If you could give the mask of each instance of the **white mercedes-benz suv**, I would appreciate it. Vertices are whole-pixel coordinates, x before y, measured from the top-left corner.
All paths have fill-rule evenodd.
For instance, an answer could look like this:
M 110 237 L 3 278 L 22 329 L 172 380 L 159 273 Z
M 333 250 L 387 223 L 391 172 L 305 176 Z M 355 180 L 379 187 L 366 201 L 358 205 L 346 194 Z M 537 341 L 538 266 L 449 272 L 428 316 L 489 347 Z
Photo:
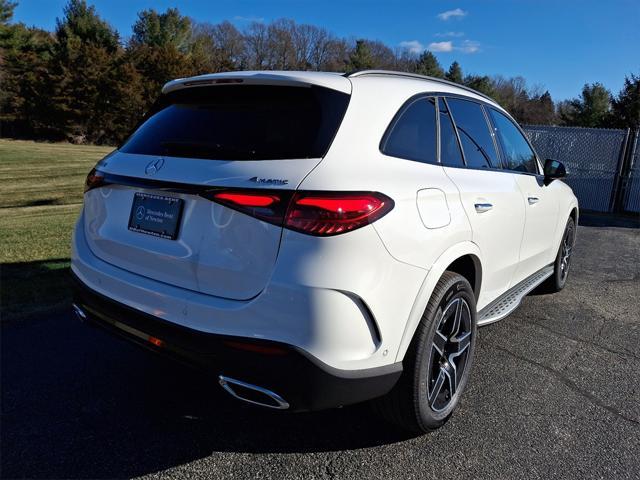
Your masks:
M 316 410 L 369 400 L 388 419 L 411 431 L 428 431 L 441 426 L 450 416 L 468 383 L 478 327 L 505 318 L 534 287 L 558 292 L 566 282 L 578 218 L 577 198 L 562 180 L 566 168 L 556 160 L 541 162 L 517 124 L 503 108 L 479 92 L 439 79 L 386 71 L 362 71 L 350 74 L 266 71 L 221 73 L 176 80 L 166 84 L 157 103 L 125 142 L 97 164 L 87 177 L 84 206 L 73 235 L 72 271 L 77 284 L 73 308 L 79 318 L 97 323 L 138 343 L 206 369 L 211 378 L 237 399 L 275 409 Z

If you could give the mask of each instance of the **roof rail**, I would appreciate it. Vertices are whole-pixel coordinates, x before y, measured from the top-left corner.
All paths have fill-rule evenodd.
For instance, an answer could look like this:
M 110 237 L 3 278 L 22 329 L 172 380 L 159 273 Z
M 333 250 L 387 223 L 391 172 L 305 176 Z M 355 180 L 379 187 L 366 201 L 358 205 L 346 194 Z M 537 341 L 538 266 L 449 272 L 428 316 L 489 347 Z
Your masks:
M 369 70 L 361 70 L 345 73 L 344 76 L 348 78 L 369 75 L 387 75 L 391 76 L 404 77 L 427 80 L 462 89 L 480 96 L 495 103 L 495 100 L 484 94 L 469 87 L 447 80 L 435 77 L 406 72 L 402 72 L 387 70 L 375 70 L 371 69 Z

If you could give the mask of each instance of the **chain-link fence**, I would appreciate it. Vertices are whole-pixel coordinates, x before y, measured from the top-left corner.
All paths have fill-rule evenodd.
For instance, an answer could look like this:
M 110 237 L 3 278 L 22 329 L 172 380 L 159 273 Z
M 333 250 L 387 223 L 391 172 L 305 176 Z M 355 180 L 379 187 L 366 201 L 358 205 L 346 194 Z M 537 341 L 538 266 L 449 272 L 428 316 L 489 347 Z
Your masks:
M 613 212 L 619 182 L 619 176 L 625 155 L 626 146 L 629 141 L 628 130 L 601 129 L 570 127 L 542 126 L 524 126 L 523 128 L 536 150 L 542 161 L 549 158 L 561 161 L 566 165 L 569 175 L 566 181 L 577 195 L 581 209 L 603 212 Z M 636 175 L 636 188 L 640 188 L 640 176 Z M 634 201 L 639 201 L 637 192 Z

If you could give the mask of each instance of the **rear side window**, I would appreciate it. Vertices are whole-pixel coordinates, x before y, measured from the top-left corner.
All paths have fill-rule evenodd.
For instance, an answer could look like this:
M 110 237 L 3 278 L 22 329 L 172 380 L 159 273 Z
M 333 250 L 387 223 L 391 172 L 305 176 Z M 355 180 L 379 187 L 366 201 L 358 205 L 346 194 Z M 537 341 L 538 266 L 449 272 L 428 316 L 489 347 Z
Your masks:
M 440 120 L 440 155 L 441 163 L 446 166 L 464 166 L 464 163 L 457 136 L 445 101 L 441 98 L 438 100 Z
M 453 98 L 447 98 L 448 104 L 458 131 L 467 167 L 486 168 L 497 168 L 500 166 L 492 137 L 481 105 L 475 102 Z
M 275 86 L 271 85 L 223 85 L 217 86 L 187 88 L 172 92 L 162 97 L 151 112 L 119 150 L 126 153 L 226 160 L 259 160 L 317 158 L 325 155 L 340 125 L 349 101 L 349 95 L 320 87 Z
M 383 140 L 381 149 L 383 153 L 391 156 L 428 163 L 436 163 L 436 119 L 435 100 L 431 98 L 420 98 L 408 105 L 400 114 Z
M 532 173 L 538 173 L 537 164 L 535 154 L 522 134 L 509 118 L 494 109 L 489 109 L 490 114 L 495 126 L 503 150 L 506 166 L 510 170 Z

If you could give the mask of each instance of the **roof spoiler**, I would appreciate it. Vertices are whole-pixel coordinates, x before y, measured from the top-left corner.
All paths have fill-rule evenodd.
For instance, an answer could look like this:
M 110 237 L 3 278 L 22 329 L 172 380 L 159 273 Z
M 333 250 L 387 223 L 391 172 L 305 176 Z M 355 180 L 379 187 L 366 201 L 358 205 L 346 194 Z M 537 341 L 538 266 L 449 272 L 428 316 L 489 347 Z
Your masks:
M 263 85 L 285 85 L 303 87 L 307 87 L 315 85 L 339 91 L 351 95 L 351 83 L 344 75 L 337 73 L 304 72 L 288 71 L 240 71 L 238 72 L 228 72 L 212 74 L 208 74 L 192 77 L 173 80 L 165 84 L 162 90 L 164 94 L 181 89 L 202 86 L 210 86 L 236 84 Z

